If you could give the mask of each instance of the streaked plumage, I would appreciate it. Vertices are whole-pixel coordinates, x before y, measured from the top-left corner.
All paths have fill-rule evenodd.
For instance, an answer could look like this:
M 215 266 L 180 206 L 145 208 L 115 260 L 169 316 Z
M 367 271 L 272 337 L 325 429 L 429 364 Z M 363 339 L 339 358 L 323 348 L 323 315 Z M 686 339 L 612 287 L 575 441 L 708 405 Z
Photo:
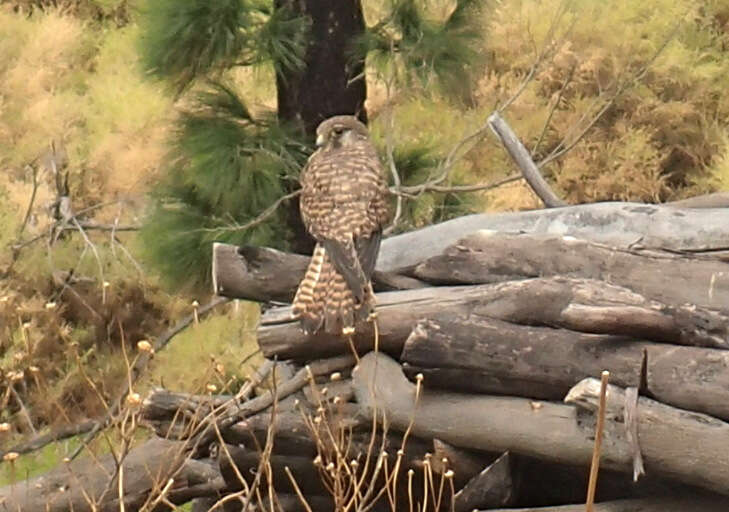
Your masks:
M 382 229 L 388 218 L 387 188 L 381 163 L 374 147 L 370 141 L 366 127 L 353 116 L 336 116 L 321 123 L 317 130 L 317 144 L 319 148 L 310 158 L 301 175 L 302 194 L 300 200 L 300 209 L 305 226 L 317 242 L 311 262 L 294 298 L 293 308 L 306 332 L 314 332 L 322 328 L 332 334 L 347 333 L 373 311 L 374 299 L 370 282 L 379 249 Z

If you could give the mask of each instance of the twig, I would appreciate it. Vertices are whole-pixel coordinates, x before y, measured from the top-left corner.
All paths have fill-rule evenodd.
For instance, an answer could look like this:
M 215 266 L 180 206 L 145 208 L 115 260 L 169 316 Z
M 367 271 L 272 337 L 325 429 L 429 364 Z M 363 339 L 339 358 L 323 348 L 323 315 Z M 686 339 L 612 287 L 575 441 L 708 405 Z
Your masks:
M 403 195 L 412 195 L 409 190 L 416 190 L 418 193 L 427 192 L 452 193 L 486 191 L 523 179 L 523 174 L 513 174 L 503 179 L 488 183 L 481 183 L 466 185 L 454 185 L 450 186 L 436 185 L 431 185 L 425 184 L 421 186 L 407 187 L 402 187 L 398 190 L 393 188 L 391 190 L 394 194 Z
M 288 466 L 287 465 L 284 469 L 291 482 L 298 497 L 300 501 L 304 507 L 308 512 L 313 512 L 310 506 L 306 500 L 297 483 L 295 479 Z
M 34 165 L 30 165 L 32 172 L 33 187 L 30 200 L 27 209 L 20 227 L 18 231 L 17 238 L 19 239 L 24 231 L 30 218 L 37 194 L 39 186 L 38 179 L 38 168 Z
M 8 385 L 11 392 L 20 408 L 20 410 L 25 419 L 27 424 L 31 431 L 34 435 L 37 433 L 31 417 L 26 407 L 19 394 L 15 388 L 12 380 Z
M 301 189 L 296 190 L 283 196 L 278 199 L 255 218 L 248 222 L 242 225 L 235 224 L 228 226 L 213 228 L 199 228 L 188 231 L 188 233 L 201 232 L 232 232 L 245 231 L 262 223 L 275 213 L 279 206 L 284 202 L 300 195 L 301 193 Z
M 576 144 L 580 142 L 589 131 L 607 111 L 622 94 L 641 80 L 645 75 L 650 67 L 663 52 L 676 35 L 683 21 L 683 17 L 666 37 L 660 46 L 647 62 L 628 79 L 623 82 L 618 84 L 615 91 L 605 102 L 595 115 L 579 133 L 567 145 L 566 141 L 569 134 L 566 134 L 564 139 L 554 149 L 549 155 L 536 165 L 541 168 L 560 157 L 572 149 Z M 579 127 L 579 121 L 573 128 Z M 602 95 L 597 98 L 599 100 Z
M 521 82 L 515 93 L 496 109 L 496 112 L 500 113 L 506 110 L 513 102 L 517 100 L 526 88 L 533 78 L 541 65 L 550 53 L 559 45 L 552 40 L 560 20 L 567 10 L 566 8 L 570 1 L 566 0 L 561 2 L 557 9 L 551 22 L 547 33 L 544 38 L 546 42 L 543 51 L 537 56 L 525 78 Z M 565 36 L 570 32 L 574 22 L 565 32 Z
M 570 69 L 568 74 L 562 86 L 559 91 L 555 101 L 551 106 L 546 120 L 545 121 L 543 128 L 538 139 L 532 149 L 531 154 L 536 155 L 539 147 L 544 138 L 549 127 L 554 114 L 560 103 L 567 87 L 571 82 L 576 68 L 576 64 L 573 64 Z
M 586 512 L 593 512 L 593 507 L 599 467 L 600 459 L 601 444 L 603 435 L 606 407 L 606 396 L 609 377 L 609 371 L 602 371 L 601 378 L 600 397 L 594 445 L 591 464 L 587 493 L 586 508 Z

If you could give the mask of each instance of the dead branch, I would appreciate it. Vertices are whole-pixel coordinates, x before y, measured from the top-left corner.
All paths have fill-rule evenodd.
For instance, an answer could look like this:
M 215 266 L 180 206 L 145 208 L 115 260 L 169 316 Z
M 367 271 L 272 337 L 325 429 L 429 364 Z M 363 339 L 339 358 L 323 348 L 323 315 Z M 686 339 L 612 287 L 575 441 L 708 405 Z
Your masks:
M 498 112 L 494 112 L 488 119 L 489 126 L 499 139 L 521 172 L 527 182 L 535 193 L 543 202 L 547 208 L 552 208 L 564 206 L 568 204 L 557 197 L 540 173 L 539 169 L 532 159 L 528 151 L 510 127 Z

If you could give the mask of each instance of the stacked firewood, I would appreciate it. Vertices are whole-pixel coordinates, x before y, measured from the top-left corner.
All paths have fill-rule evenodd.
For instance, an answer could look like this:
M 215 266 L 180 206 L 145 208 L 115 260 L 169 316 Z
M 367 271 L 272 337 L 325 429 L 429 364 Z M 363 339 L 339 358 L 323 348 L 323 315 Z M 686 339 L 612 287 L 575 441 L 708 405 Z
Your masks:
M 194 510 L 415 510 L 495 510 L 563 512 L 584 510 L 588 473 L 593 451 L 601 371 L 610 371 L 595 512 L 729 511 L 729 209 L 686 209 L 625 203 L 604 203 L 530 212 L 466 217 L 384 240 L 374 279 L 378 304 L 376 321 L 358 330 L 350 341 L 324 334 L 304 335 L 288 306 L 309 258 L 268 249 L 214 245 L 213 277 L 216 294 L 266 304 L 258 328 L 258 343 L 267 360 L 252 384 L 268 379 L 275 384 L 256 398 L 249 398 L 253 384 L 234 396 L 191 396 L 160 389 L 145 399 L 141 417 L 159 436 L 133 451 L 107 478 L 88 478 L 61 491 L 54 484 L 83 469 L 83 460 L 8 493 L 0 488 L 0 511 L 4 502 L 26 511 L 44 502 L 46 510 L 86 510 L 90 495 L 101 510 L 148 508 L 158 510 L 195 499 Z M 116 490 L 120 473 L 130 475 L 141 466 L 148 468 Z M 30 488 L 39 501 L 26 501 Z
M 352 342 L 362 358 L 353 374 L 354 402 L 364 411 L 383 413 L 392 429 L 402 433 L 412 424 L 412 435 L 428 443 L 435 441 L 465 452 L 462 458 L 482 460 L 481 471 L 505 451 L 513 462 L 498 484 L 458 467 L 475 481 L 461 481 L 464 489 L 489 488 L 480 501 L 456 495 L 457 510 L 584 501 L 584 482 L 592 454 L 601 370 L 610 370 L 606 426 L 601 458 L 604 471 L 598 497 L 631 500 L 601 505 L 603 510 L 724 510 L 728 502 L 710 493 L 729 494 L 729 465 L 723 446 L 729 446 L 729 318 L 729 211 L 722 209 L 693 210 L 643 205 L 605 203 L 525 213 L 469 216 L 384 241 L 374 284 L 379 289 L 377 326 L 357 331 Z M 266 302 L 289 301 L 306 266 L 307 258 L 265 249 L 215 246 L 214 281 L 218 294 Z M 349 344 L 324 334 L 305 337 L 286 306 L 270 308 L 262 315 L 258 341 L 265 356 L 305 363 L 312 359 L 351 353 Z M 416 385 L 423 387 L 416 406 Z

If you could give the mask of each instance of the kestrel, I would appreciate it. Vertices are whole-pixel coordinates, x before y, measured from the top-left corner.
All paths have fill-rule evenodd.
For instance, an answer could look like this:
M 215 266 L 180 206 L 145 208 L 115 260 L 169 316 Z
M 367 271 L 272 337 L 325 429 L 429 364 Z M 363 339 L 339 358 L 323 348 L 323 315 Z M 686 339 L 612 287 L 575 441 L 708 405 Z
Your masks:
M 367 319 L 374 310 L 374 297 L 371 284 L 371 279 L 380 245 L 382 230 L 389 217 L 389 210 L 387 202 L 388 191 L 382 165 L 364 124 L 352 116 L 336 116 L 322 122 L 317 129 L 317 149 L 310 157 L 300 176 L 301 187 L 300 208 L 304 224 L 316 241 L 314 252 L 304 278 L 298 288 L 293 304 L 294 314 L 298 317 L 305 332 L 313 333 L 323 328 L 326 332 L 337 335 L 351 334 L 358 323 Z

